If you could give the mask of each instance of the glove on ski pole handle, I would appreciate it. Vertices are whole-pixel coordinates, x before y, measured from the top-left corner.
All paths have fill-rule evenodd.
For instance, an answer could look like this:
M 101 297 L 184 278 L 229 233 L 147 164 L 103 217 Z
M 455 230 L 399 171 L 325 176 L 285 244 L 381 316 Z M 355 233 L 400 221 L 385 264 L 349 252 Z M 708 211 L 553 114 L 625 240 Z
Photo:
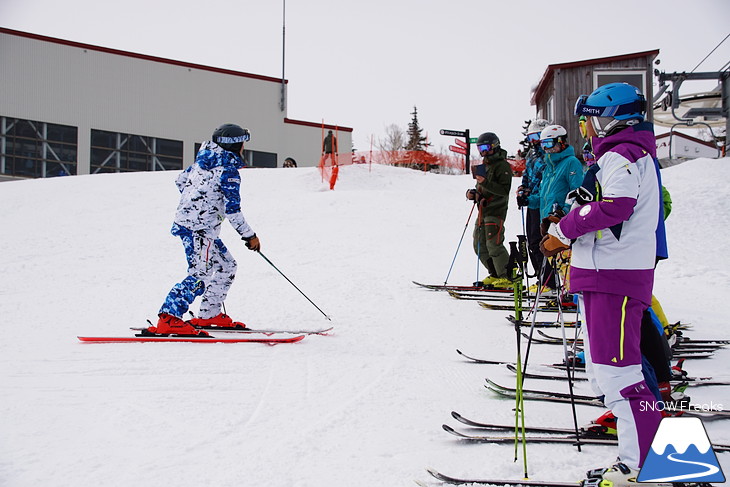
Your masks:
M 305 294 L 285 275 L 260 251 L 255 251 L 270 265 L 283 277 L 298 291 L 322 314 L 331 322 L 331 318 L 326 314 Z

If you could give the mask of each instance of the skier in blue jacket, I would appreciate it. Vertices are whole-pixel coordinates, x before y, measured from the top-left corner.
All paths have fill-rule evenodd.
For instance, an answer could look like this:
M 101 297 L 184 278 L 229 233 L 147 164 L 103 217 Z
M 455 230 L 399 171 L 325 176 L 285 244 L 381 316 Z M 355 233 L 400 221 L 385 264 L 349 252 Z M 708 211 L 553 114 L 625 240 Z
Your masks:
M 539 247 L 542 236 L 540 232 L 540 207 L 539 198 L 534 198 L 531 202 L 528 197 L 533 193 L 538 195 L 544 167 L 543 159 L 545 154 L 540 145 L 540 132 L 550 124 L 546 119 L 535 119 L 528 127 L 526 137 L 529 147 L 529 151 L 526 156 L 525 170 L 523 174 L 521 185 L 518 187 L 516 201 L 519 208 L 526 208 L 525 228 L 528 245 L 529 257 L 536 275 L 538 275 L 544 259 Z
M 254 251 L 260 250 L 260 241 L 241 213 L 239 170 L 245 166 L 242 156 L 244 142 L 251 140 L 249 131 L 234 124 L 224 124 L 215 130 L 211 141 L 203 143 L 198 153 L 194 164 L 181 173 L 176 182 L 181 195 L 171 233 L 181 238 L 188 264 L 187 276 L 171 289 L 159 311 L 158 325 L 147 328 L 149 333 L 168 335 L 208 335 L 204 331 L 196 329 L 193 325 L 227 327 L 242 326 L 222 312 L 222 306 L 236 273 L 237 263 L 219 237 L 222 222 L 226 218 L 246 243 L 247 247 Z M 182 318 L 196 297 L 203 295 L 198 317 L 187 323 Z

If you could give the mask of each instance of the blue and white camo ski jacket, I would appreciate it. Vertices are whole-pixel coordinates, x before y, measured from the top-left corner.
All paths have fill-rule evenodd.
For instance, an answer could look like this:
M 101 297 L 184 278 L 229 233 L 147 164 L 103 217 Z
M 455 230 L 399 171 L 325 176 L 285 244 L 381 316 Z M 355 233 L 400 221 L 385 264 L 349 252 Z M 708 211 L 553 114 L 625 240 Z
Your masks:
M 211 141 L 203 143 L 198 153 L 194 164 L 181 173 L 177 179 L 176 183 L 181 195 L 175 218 L 176 224 L 211 239 L 218 239 L 222 221 L 227 218 L 236 231 L 244 238 L 253 236 L 254 232 L 246 221 L 241 211 L 240 186 L 241 179 L 239 171 L 245 164 L 239 155 L 223 149 Z

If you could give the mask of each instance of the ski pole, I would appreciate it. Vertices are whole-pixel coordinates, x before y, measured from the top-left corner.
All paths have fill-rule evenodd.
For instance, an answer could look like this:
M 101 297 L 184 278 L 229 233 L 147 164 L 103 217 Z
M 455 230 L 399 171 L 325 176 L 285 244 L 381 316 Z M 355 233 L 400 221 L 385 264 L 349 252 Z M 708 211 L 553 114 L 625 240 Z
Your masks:
M 507 269 L 513 284 L 513 289 L 515 312 L 516 355 L 516 369 L 515 424 L 514 462 L 518 460 L 520 437 L 521 431 L 521 438 L 523 459 L 524 477 L 528 479 L 528 469 L 525 430 L 524 397 L 523 386 L 524 378 L 522 374 L 521 334 L 520 329 L 522 318 L 522 282 L 524 270 L 520 251 L 517 242 L 510 242 L 510 257 L 507 265 Z
M 523 374 L 527 370 L 534 330 L 535 328 L 538 309 L 540 300 L 542 296 L 542 283 L 544 279 L 545 265 L 546 259 L 544 259 L 540 267 L 538 274 L 538 286 L 533 305 L 534 308 L 532 313 L 530 330 L 526 350 L 523 366 L 522 365 Z
M 460 239 L 454 256 L 450 267 L 443 285 L 446 285 L 448 281 L 461 245 L 466 232 L 468 228 L 469 223 L 473 213 L 474 207 L 476 206 L 476 202 L 472 207 Z
M 566 373 L 567 377 L 576 439 L 575 445 L 580 453 L 582 451 L 576 412 L 573 385 L 574 370 L 576 361 L 576 357 L 574 352 L 572 363 L 570 361 L 568 353 L 566 336 L 564 315 L 562 307 L 562 300 L 564 283 L 562 281 L 560 274 L 558 270 L 560 265 L 557 256 L 553 258 L 552 265 L 556 283 L 557 294 L 558 316 L 561 329 L 564 353 L 564 360 L 566 364 Z M 576 338 L 577 340 L 578 324 L 576 321 Z M 577 341 L 575 339 L 574 346 L 576 346 Z
M 257 251 L 258 254 L 279 273 L 283 277 L 298 291 L 321 313 L 329 320 L 331 321 L 331 318 L 326 314 L 303 292 L 285 275 L 261 252 Z

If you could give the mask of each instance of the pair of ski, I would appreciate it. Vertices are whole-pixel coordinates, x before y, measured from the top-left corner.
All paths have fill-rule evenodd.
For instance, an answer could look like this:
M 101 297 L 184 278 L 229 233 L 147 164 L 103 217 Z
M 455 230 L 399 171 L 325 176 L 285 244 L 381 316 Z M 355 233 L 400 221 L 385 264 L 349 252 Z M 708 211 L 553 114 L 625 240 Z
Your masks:
M 602 479 L 587 479 L 580 481 L 546 481 L 527 479 L 510 479 L 488 478 L 460 478 L 447 475 L 431 468 L 426 468 L 427 472 L 436 479 L 442 482 L 450 484 L 480 484 L 498 486 L 514 486 L 537 487 L 599 487 Z M 713 487 L 708 483 L 679 483 L 673 482 L 672 487 Z M 422 482 L 418 485 L 425 485 Z M 636 485 L 641 487 L 641 484 Z
M 685 348 L 677 347 L 672 349 L 672 357 L 676 359 L 684 358 L 693 359 L 702 359 L 712 357 L 713 353 L 724 346 L 722 344 L 714 347 L 706 347 L 702 348 L 698 347 L 691 347 Z M 556 337 L 542 338 L 534 336 L 530 337 L 528 333 L 522 332 L 523 337 L 537 344 L 563 345 L 563 339 Z M 566 338 L 566 344 L 572 347 L 575 342 L 579 348 L 584 344 L 582 339 L 576 340 L 572 338 Z
M 271 345 L 299 342 L 307 336 L 312 334 L 325 335 L 331 331 L 334 327 L 310 330 L 258 329 L 207 327 L 205 329 L 211 333 L 229 335 L 225 337 L 212 335 L 206 336 L 151 335 L 144 333 L 145 328 L 131 328 L 132 330 L 140 332 L 130 337 L 94 337 L 78 336 L 79 341 L 89 343 L 125 343 L 134 342 L 138 343 L 163 342 L 208 343 L 261 343 Z M 275 336 L 281 334 L 294 335 L 285 337 Z M 252 334 L 258 334 L 264 336 L 249 336 Z M 234 334 L 240 336 L 230 336 Z
M 491 290 L 489 291 L 473 292 L 466 292 L 451 290 L 447 290 L 448 294 L 456 299 L 463 300 L 482 300 L 486 299 L 492 301 L 514 301 L 514 295 L 501 292 L 496 293 Z M 534 301 L 535 297 L 534 295 L 525 293 L 522 297 L 525 303 Z M 549 296 L 543 295 L 539 298 L 542 303 L 556 298 L 554 296 Z
M 723 348 L 728 344 L 728 340 L 720 339 L 707 339 L 701 340 L 684 339 L 682 340 L 678 340 L 671 346 L 673 350 L 695 350 L 704 352 L 717 350 L 718 349 Z M 543 337 L 540 343 L 545 343 L 558 342 L 562 344 L 562 338 L 550 335 L 541 330 L 537 330 L 537 333 Z M 570 344 L 576 339 L 568 336 L 567 340 Z M 578 342 L 579 346 L 583 344 L 583 339 L 579 337 Z
M 670 382 L 677 382 L 685 384 L 689 386 L 725 386 L 730 385 L 730 380 L 717 380 L 712 377 L 696 377 L 676 375 L 671 378 Z M 566 381 L 568 377 L 564 374 L 542 374 L 522 371 L 522 375 L 524 378 L 528 378 L 544 380 L 551 380 Z M 573 374 L 571 378 L 574 381 L 586 381 L 589 379 L 584 376 L 577 376 Z M 510 363 L 506 363 L 505 366 L 511 371 L 516 374 L 517 370 L 514 364 Z
M 570 403 L 606 408 L 604 404 L 601 400 L 594 396 L 563 393 L 550 391 L 522 389 L 522 397 L 526 400 L 538 400 L 551 402 Z M 698 417 L 705 420 L 730 419 L 730 410 L 715 408 L 709 406 L 695 407 L 676 404 L 668 404 L 663 407 L 663 410 L 669 413 L 679 413 L 687 416 Z M 515 388 L 503 386 L 487 378 L 485 387 L 491 391 L 501 396 L 515 399 L 517 393 Z
M 719 386 L 730 385 L 730 380 L 715 379 L 712 377 L 695 377 L 682 375 L 678 375 L 671 378 L 671 382 L 686 382 L 689 386 L 708 385 L 715 385 Z M 467 354 L 458 349 L 456 351 L 459 355 L 473 363 L 491 365 L 504 365 L 513 372 L 517 373 L 514 362 L 478 358 Z M 524 378 L 529 378 L 551 380 L 567 380 L 567 376 L 563 375 L 553 375 L 523 372 Z M 565 371 L 566 367 L 564 363 L 557 363 L 555 364 L 543 364 L 543 366 Z M 577 364 L 571 367 L 571 372 L 584 372 L 585 368 L 583 364 Z M 573 379 L 581 381 L 588 380 L 584 377 L 578 377 L 573 374 Z
M 525 441 L 532 443 L 541 443 L 581 445 L 606 445 L 613 446 L 617 444 L 616 436 L 605 432 L 605 428 L 598 425 L 591 425 L 578 429 L 578 439 L 576 439 L 576 430 L 569 428 L 541 427 L 525 427 L 525 433 L 541 433 L 547 436 L 525 436 Z M 441 482 L 453 484 L 483 484 L 501 486 L 563 487 L 597 487 L 599 483 L 593 483 L 589 480 L 560 482 L 525 479 L 475 478 L 462 478 L 450 476 L 429 468 L 428 473 Z M 511 444 L 515 442 L 514 425 L 504 425 L 480 422 L 469 419 L 452 410 L 451 416 L 461 423 L 474 429 L 502 432 L 511 432 L 512 436 L 502 436 L 474 435 L 458 431 L 444 424 L 443 429 L 461 440 L 486 443 Z M 673 486 L 696 487 L 710 487 L 710 484 L 683 483 L 674 483 Z M 730 445 L 712 444 L 713 451 L 730 451 Z
M 471 356 L 463 352 L 459 349 L 456 349 L 456 352 L 464 358 L 472 362 L 480 364 L 495 365 L 505 365 L 514 367 L 514 362 L 508 361 L 503 361 L 487 359 L 483 359 Z M 543 364 L 548 367 L 561 369 L 564 368 L 564 364 L 557 363 L 559 364 Z M 575 368 L 582 371 L 585 368 L 581 365 L 576 365 Z
M 571 303 L 560 303 L 560 306 L 554 299 L 543 303 L 536 307 L 532 305 L 529 309 L 530 311 L 553 312 L 572 313 L 576 313 L 577 309 L 575 305 Z M 483 308 L 491 310 L 508 311 L 515 311 L 515 305 L 496 304 L 483 301 L 478 301 L 478 304 Z
M 602 445 L 618 445 L 617 435 L 606 432 L 606 427 L 596 424 L 591 424 L 577 429 L 578 439 L 576 439 L 576 430 L 572 428 L 544 427 L 524 427 L 525 433 L 540 434 L 543 436 L 525 436 L 524 439 L 529 443 L 552 443 Z M 471 428 L 513 434 L 509 436 L 485 435 L 471 434 L 459 431 L 445 424 L 441 427 L 447 432 L 463 440 L 487 443 L 514 443 L 515 424 L 509 425 L 487 423 L 471 420 L 452 410 L 451 415 L 454 419 Z M 712 443 L 714 452 L 725 452 L 730 451 L 730 445 Z M 519 431 L 523 431 L 520 426 Z
M 572 444 L 577 442 L 575 429 L 551 427 L 525 427 L 525 433 L 548 435 L 546 436 L 525 436 L 526 441 L 538 443 L 567 443 Z M 581 443 L 591 444 L 612 445 L 617 444 L 617 437 L 613 434 L 607 433 L 606 428 L 600 425 L 595 424 L 578 429 L 578 437 Z M 513 443 L 515 439 L 514 434 L 510 436 L 474 435 L 458 431 L 445 424 L 441 427 L 449 433 L 461 439 L 480 442 L 501 443 Z M 487 430 L 505 433 L 509 432 L 514 433 L 515 425 L 507 425 L 487 423 L 471 420 L 452 410 L 451 416 L 464 425 L 481 430 Z
M 411 281 L 415 284 L 430 290 L 439 291 L 447 291 L 451 290 L 461 292 L 474 292 L 478 291 L 500 293 L 512 294 L 514 290 L 510 289 L 493 288 L 482 284 L 481 283 L 472 285 L 451 285 L 445 284 L 441 285 L 435 284 L 426 284 L 414 281 Z

